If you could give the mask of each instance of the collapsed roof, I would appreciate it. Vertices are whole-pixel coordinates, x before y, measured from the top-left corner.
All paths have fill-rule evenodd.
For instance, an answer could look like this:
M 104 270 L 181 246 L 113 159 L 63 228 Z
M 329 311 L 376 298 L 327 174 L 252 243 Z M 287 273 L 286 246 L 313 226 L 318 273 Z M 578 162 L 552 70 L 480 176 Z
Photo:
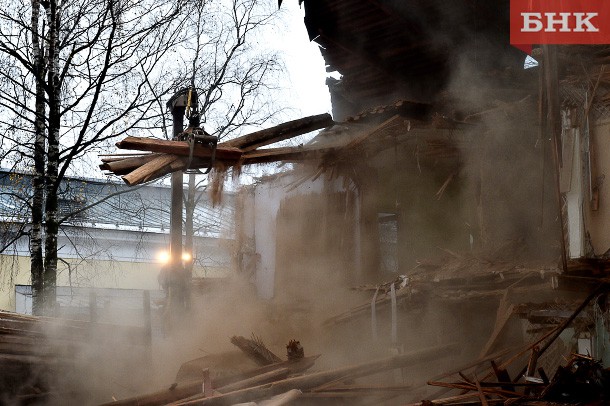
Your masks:
M 329 84 L 333 98 L 336 119 L 379 104 L 384 104 L 398 96 L 426 102 L 433 101 L 451 80 L 455 69 L 464 60 L 469 60 L 471 65 L 482 75 L 507 69 L 522 69 L 526 54 L 509 45 L 509 2 L 445 1 L 362 1 L 344 0 L 320 1 L 304 0 L 305 22 L 310 39 L 319 44 L 329 72 L 338 71 L 342 76 L 340 82 L 330 79 Z M 337 102 L 350 105 L 351 109 L 343 112 Z

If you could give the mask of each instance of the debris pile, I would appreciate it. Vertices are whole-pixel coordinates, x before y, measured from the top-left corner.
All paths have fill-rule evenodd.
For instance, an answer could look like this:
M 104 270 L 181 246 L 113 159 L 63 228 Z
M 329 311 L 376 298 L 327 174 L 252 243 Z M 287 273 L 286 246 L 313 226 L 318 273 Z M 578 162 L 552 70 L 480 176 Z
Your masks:
M 266 362 L 266 365 L 228 376 L 214 378 L 215 372 L 208 369 L 197 369 L 197 360 L 189 361 L 182 366 L 174 383 L 168 385 L 167 389 L 127 399 L 110 402 L 104 405 L 125 406 L 129 405 L 150 406 L 170 404 L 175 405 L 230 405 L 245 402 L 262 402 L 255 404 L 276 405 L 288 404 L 296 399 L 310 401 L 314 404 L 319 401 L 330 400 L 371 399 L 380 401 L 389 397 L 394 397 L 411 389 L 411 386 L 357 385 L 353 383 L 355 379 L 369 376 L 395 369 L 411 367 L 431 362 L 455 354 L 458 348 L 455 344 L 440 345 L 336 369 L 313 372 L 307 372 L 321 355 L 305 356 L 304 350 L 299 341 L 291 339 L 287 346 L 288 361 L 272 362 L 277 356 L 267 349 L 258 337 L 251 340 L 241 337 L 234 337 L 230 340 L 249 357 L 259 363 Z M 198 372 L 199 378 L 193 379 Z M 263 358 L 260 354 L 266 354 Z
M 491 363 L 493 372 L 485 375 L 480 379 L 476 379 L 476 372 L 469 373 L 465 371 L 478 365 L 473 364 L 464 368 L 457 372 L 460 377 L 460 381 L 446 382 L 440 380 L 428 381 L 428 385 L 460 391 L 460 394 L 413 403 L 408 406 L 454 405 L 471 404 L 489 405 L 493 404 L 510 405 L 563 405 L 572 404 L 605 405 L 610 401 L 610 370 L 603 368 L 600 363 L 589 357 L 578 354 L 573 354 L 565 366 L 559 366 L 550 381 L 543 368 L 537 368 L 541 378 L 526 375 L 512 379 L 506 369 L 507 363 L 498 366 L 493 360 L 486 360 Z
M 603 368 L 599 362 L 590 357 L 579 354 L 572 354 L 565 366 L 559 365 L 550 380 L 548 372 L 540 363 L 543 355 L 555 342 L 558 338 L 590 304 L 595 299 L 608 290 L 607 284 L 602 281 L 577 308 L 572 314 L 537 340 L 513 352 L 506 350 L 490 355 L 483 354 L 479 360 L 429 380 L 428 385 L 459 391 L 460 394 L 413 403 L 409 406 L 424 406 L 440 404 L 479 404 L 483 405 L 498 404 L 552 404 L 535 402 L 559 402 L 563 404 L 607 404 L 610 400 L 610 392 L 609 388 L 610 370 Z M 508 368 L 513 368 L 520 361 L 524 364 L 512 376 Z M 447 381 L 451 376 L 456 379 Z

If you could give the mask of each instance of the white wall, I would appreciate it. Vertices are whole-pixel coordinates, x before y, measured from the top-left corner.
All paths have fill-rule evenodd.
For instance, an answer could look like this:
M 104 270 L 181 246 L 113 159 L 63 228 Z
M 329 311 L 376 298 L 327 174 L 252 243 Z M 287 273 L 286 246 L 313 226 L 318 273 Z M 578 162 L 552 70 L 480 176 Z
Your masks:
M 243 227 L 243 232 L 252 232 L 251 236 L 255 242 L 255 251 L 261 257 L 257 265 L 255 283 L 259 297 L 266 299 L 274 298 L 275 282 L 276 252 L 276 240 L 277 236 L 276 229 L 278 212 L 283 199 L 294 196 L 312 194 L 322 194 L 330 188 L 337 191 L 343 189 L 343 183 L 341 179 L 336 179 L 331 183 L 325 181 L 323 175 L 314 181 L 308 180 L 293 188 L 293 184 L 304 175 L 296 170 L 287 174 L 260 182 L 253 186 L 253 191 L 248 194 L 244 203 L 245 225 L 253 218 L 250 225 Z

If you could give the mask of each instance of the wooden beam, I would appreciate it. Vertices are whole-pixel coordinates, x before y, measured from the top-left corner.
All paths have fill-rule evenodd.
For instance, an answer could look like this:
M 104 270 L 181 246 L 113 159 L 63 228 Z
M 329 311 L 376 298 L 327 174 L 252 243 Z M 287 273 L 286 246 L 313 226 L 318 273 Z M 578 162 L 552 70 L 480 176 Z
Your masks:
M 495 324 L 492 333 L 487 342 L 479 354 L 479 358 L 485 357 L 493 348 L 504 329 L 511 317 L 514 311 L 514 304 L 508 304 L 503 298 L 500 302 L 497 312 Z
M 318 145 L 299 147 L 272 148 L 253 151 L 243 154 L 243 164 L 262 163 L 280 161 L 300 161 L 314 159 L 319 159 L 330 153 L 340 150 L 348 151 L 359 147 L 369 138 L 381 135 L 387 129 L 403 125 L 404 119 L 398 115 L 394 116 L 380 124 L 372 128 L 368 128 L 361 132 L 347 142 L 336 142 L 318 146 Z
M 282 368 L 271 371 L 240 381 L 221 387 L 215 390 L 221 393 L 227 393 L 246 388 L 280 380 L 286 379 L 291 371 L 287 368 Z
M 102 170 L 107 170 L 117 175 L 125 175 L 158 157 L 160 154 L 154 153 L 156 154 L 150 154 L 134 157 L 133 156 L 125 158 L 107 158 L 107 160 L 102 160 L 103 163 L 98 166 Z
M 323 157 L 325 153 L 335 150 L 335 148 L 313 147 L 286 147 L 282 148 L 274 148 L 252 151 L 243 155 L 243 164 L 249 164 L 264 163 L 282 161 L 287 161 L 294 162 L 315 159 L 319 159 Z
M 197 394 L 203 394 L 202 389 L 203 379 L 196 379 L 183 382 L 178 382 L 175 386 L 171 384 L 170 388 L 130 398 L 107 403 L 101 406 L 155 406 L 183 400 Z M 212 389 L 216 388 L 225 387 L 236 383 L 243 382 L 247 379 L 263 375 L 264 374 L 282 369 L 286 369 L 291 373 L 297 373 L 302 372 L 311 367 L 319 355 L 304 358 L 297 361 L 286 361 L 240 373 L 231 376 L 214 379 L 211 383 Z
M 219 147 L 236 147 L 245 152 L 250 151 L 262 146 L 268 145 L 304 134 L 324 128 L 332 126 L 334 122 L 328 113 L 306 117 L 280 124 L 280 125 L 248 134 L 241 137 L 230 140 L 220 144 Z
M 552 141 L 553 163 L 554 164 L 553 171 L 555 183 L 555 189 L 558 208 L 557 216 L 558 215 L 560 230 L 560 242 L 562 267 L 563 273 L 567 273 L 567 263 L 566 232 L 564 226 L 564 214 L 562 209 L 563 203 L 560 181 L 560 169 L 563 164 L 561 154 L 561 117 L 560 104 L 558 90 L 559 88 L 557 60 L 557 45 L 542 45 L 543 51 L 543 61 L 542 65 L 545 82 L 545 94 L 547 102 L 547 119 L 546 123 L 548 132 Z

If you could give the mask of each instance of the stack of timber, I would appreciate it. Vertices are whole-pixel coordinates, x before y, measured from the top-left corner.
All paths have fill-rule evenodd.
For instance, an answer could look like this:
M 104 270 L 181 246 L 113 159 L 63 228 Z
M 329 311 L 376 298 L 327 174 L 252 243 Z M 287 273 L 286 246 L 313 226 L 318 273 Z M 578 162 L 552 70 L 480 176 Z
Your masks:
M 19 314 L 1 311 L 0 316 L 0 366 L 2 370 L 0 381 L 1 393 L 10 398 L 16 398 L 48 390 L 49 379 L 53 374 L 66 367 L 70 360 L 59 354 L 66 354 L 59 347 L 68 345 L 70 343 L 60 340 L 49 340 L 46 328 L 50 326 L 47 320 Z M 32 383 L 24 386 L 24 382 Z
M 120 342 L 140 346 L 148 341 L 149 334 L 144 328 L 121 326 L 25 315 L 4 311 L 0 311 L 0 380 L 1 403 L 18 404 L 43 403 L 57 394 L 56 378 L 69 376 L 75 372 L 75 361 L 80 351 L 92 342 L 98 329 L 105 331 L 105 343 L 95 343 L 99 345 L 115 345 Z

